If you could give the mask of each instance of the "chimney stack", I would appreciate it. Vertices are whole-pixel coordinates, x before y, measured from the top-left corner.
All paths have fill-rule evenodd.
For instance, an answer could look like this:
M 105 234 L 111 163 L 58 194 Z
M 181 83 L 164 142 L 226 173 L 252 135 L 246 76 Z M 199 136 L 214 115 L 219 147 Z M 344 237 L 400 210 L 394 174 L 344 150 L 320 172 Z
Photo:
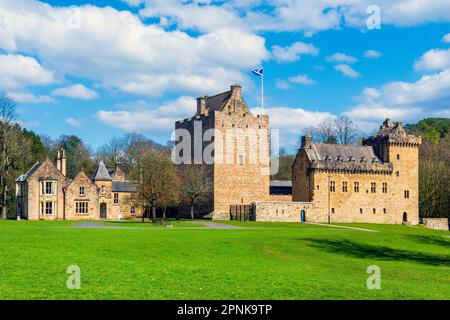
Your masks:
M 231 86 L 231 95 L 234 97 L 241 97 L 242 93 L 242 89 L 241 85 L 237 84 Z
M 61 170 L 62 175 L 66 177 L 66 156 L 65 151 L 62 147 L 60 153 L 61 153 L 61 157 L 60 162 L 61 162 L 60 167 L 61 167 L 60 172 Z
M 59 150 L 57 153 L 56 165 L 58 170 L 61 172 L 61 154 Z
M 301 147 L 305 149 L 307 149 L 311 148 L 312 144 L 312 137 L 309 135 L 304 135 L 303 137 L 302 135 L 301 142 Z
M 206 106 L 206 104 L 207 96 L 205 96 L 197 98 L 197 116 L 199 116 L 203 114 L 207 114 L 208 112 Z

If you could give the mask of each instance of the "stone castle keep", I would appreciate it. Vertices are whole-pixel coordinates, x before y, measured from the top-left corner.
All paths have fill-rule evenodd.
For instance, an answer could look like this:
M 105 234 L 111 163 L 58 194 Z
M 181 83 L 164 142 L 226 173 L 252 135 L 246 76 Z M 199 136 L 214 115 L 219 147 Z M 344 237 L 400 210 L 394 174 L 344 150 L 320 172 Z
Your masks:
M 187 141 L 176 132 L 183 131 L 187 133 L 191 142 L 188 149 L 177 155 L 185 161 L 178 166 L 201 166 L 209 179 L 211 187 L 207 198 L 200 208 L 201 212 L 209 214 L 213 219 L 230 219 L 239 210 L 249 213 L 253 221 L 308 222 L 336 222 L 399 223 L 418 224 L 418 149 L 422 138 L 407 134 L 401 123 L 386 119 L 374 136 L 364 139 L 361 146 L 348 146 L 332 144 L 314 144 L 310 136 L 303 136 L 292 169 L 292 194 L 269 192 L 276 187 L 287 188 L 291 184 L 281 181 L 270 181 L 270 154 L 269 117 L 265 115 L 253 115 L 242 96 L 242 87 L 234 84 L 229 91 L 212 96 L 204 96 L 197 99 L 197 113 L 191 118 L 175 122 L 175 149 Z M 58 154 L 56 165 L 48 159 L 36 165 L 16 180 L 16 203 L 17 213 L 21 218 L 33 220 L 123 219 L 141 216 L 143 210 L 132 205 L 131 199 L 135 196 L 136 188 L 132 181 L 128 181 L 120 165 L 109 171 L 101 161 L 92 179 L 81 171 L 72 181 L 66 177 L 66 154 L 62 149 Z M 200 141 L 200 150 L 196 150 L 194 141 Z M 212 161 L 204 161 L 204 155 L 209 155 Z

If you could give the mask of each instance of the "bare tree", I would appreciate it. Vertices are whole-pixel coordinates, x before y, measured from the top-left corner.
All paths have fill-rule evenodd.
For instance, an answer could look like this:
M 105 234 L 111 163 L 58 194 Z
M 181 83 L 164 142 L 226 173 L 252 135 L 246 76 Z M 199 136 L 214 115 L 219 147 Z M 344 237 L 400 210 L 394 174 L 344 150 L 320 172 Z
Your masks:
M 358 128 L 348 116 L 341 116 L 334 120 L 334 130 L 337 140 L 339 144 L 347 145 L 352 144 L 355 142 L 358 132 Z
M 104 146 L 100 147 L 97 153 L 97 157 L 101 160 L 108 166 L 113 166 L 118 163 L 121 163 L 124 155 L 124 141 L 119 138 L 114 137 L 108 141 Z
M 11 156 L 10 152 L 15 150 L 13 147 L 15 140 L 13 136 L 15 130 L 13 124 L 17 119 L 16 106 L 15 102 L 4 93 L 0 93 L 0 135 L 1 155 L 0 181 L 1 199 L 0 204 L 2 208 L 1 213 L 1 218 L 6 219 L 7 213 L 7 203 L 8 181 L 9 171 L 14 160 Z
M 324 143 L 330 143 L 335 144 L 336 142 L 335 129 L 335 124 L 333 119 L 331 118 L 326 118 L 328 119 L 323 120 L 318 126 L 316 134 L 318 138 L 318 140 Z
M 190 209 L 190 213 L 191 219 L 194 219 L 194 207 L 201 201 L 207 197 L 210 191 L 211 183 L 203 167 L 199 166 L 188 166 L 183 168 L 182 175 L 183 176 L 181 190 L 181 196 L 189 201 Z

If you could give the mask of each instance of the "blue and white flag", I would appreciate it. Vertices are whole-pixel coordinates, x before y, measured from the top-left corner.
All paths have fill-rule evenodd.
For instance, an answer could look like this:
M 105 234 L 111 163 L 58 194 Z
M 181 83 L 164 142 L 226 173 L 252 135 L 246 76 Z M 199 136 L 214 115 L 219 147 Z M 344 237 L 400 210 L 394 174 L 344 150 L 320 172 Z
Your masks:
M 258 76 L 263 76 L 263 67 L 253 70 L 252 69 L 252 73 Z

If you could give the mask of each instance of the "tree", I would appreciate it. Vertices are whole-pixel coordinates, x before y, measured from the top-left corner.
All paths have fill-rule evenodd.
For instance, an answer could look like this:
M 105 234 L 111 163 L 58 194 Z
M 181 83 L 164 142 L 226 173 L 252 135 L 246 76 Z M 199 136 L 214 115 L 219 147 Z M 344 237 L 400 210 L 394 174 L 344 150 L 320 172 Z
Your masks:
M 132 176 L 138 181 L 137 188 L 137 197 L 140 201 L 143 211 L 145 207 L 150 207 L 152 214 L 152 222 L 156 223 L 156 210 L 159 206 L 164 209 L 168 206 L 175 202 L 178 194 L 173 190 L 177 188 L 177 181 L 175 167 L 170 158 L 162 152 L 156 149 L 150 149 L 140 156 L 139 165 L 133 171 Z
M 62 135 L 53 145 L 53 147 L 50 152 L 50 158 L 56 158 L 56 153 L 60 148 L 64 148 L 66 152 L 67 164 L 67 178 L 73 178 L 82 170 L 89 175 L 93 174 L 95 170 L 95 163 L 92 157 L 92 154 L 88 147 L 85 146 L 82 140 L 78 137 L 74 135 Z
M 211 182 L 202 166 L 184 166 L 181 173 L 183 182 L 181 188 L 181 194 L 184 199 L 188 200 L 190 208 L 190 213 L 191 219 L 194 219 L 194 207 L 198 205 L 199 202 L 203 200 L 207 197 L 211 190 Z
M 334 120 L 334 132 L 337 139 L 337 143 L 345 145 L 353 144 L 354 143 L 358 133 L 357 127 L 349 117 L 345 116 L 340 116 Z
M 317 128 L 316 134 L 320 142 L 327 143 L 335 144 L 336 142 L 335 129 L 335 124 L 332 118 L 327 118 L 320 123 Z
M 124 143 L 123 139 L 114 137 L 111 139 L 97 151 L 97 156 L 98 160 L 102 160 L 107 166 L 114 166 L 118 163 L 121 163 L 124 155 L 123 146 L 124 148 Z

